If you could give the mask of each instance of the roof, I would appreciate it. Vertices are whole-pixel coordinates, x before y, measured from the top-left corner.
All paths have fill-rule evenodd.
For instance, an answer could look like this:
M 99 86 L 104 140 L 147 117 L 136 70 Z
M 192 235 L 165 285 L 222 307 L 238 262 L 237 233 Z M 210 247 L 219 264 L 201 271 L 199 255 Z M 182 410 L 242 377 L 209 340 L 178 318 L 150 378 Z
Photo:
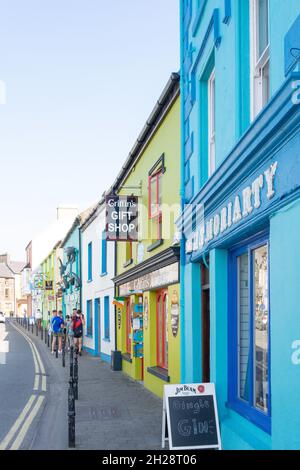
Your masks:
M 81 225 L 85 223 L 85 222 L 90 216 L 98 205 L 98 203 L 81 212 L 75 219 L 71 227 L 64 238 L 61 243 L 61 247 L 64 247 L 70 236 L 76 227 Z
M 134 164 L 140 157 L 145 147 L 160 124 L 165 115 L 180 93 L 180 73 L 172 73 L 163 91 L 160 96 L 143 128 L 129 154 L 126 160 L 114 182 L 108 191 L 104 192 L 100 201 L 93 209 L 85 221 L 81 223 L 81 227 L 84 231 L 89 226 L 98 214 L 99 210 L 104 203 L 106 194 L 115 193 L 120 187 Z
M 15 261 L 10 261 L 8 265 L 11 270 L 12 270 L 14 274 L 20 274 L 24 268 L 26 264 L 25 262 Z
M 12 270 L 4 263 L 0 263 L 0 278 L 12 279 L 14 278 L 14 274 Z

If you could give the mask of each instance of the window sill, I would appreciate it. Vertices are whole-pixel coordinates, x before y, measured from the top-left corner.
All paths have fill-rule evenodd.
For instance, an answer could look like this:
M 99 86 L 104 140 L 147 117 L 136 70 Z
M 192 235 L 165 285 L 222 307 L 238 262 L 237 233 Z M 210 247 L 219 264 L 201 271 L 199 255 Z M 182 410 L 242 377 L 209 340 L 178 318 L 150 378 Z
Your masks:
M 129 266 L 133 263 L 133 259 L 132 258 L 128 260 L 123 264 L 123 268 L 127 268 Z
M 161 240 L 158 240 L 151 245 L 147 247 L 147 252 L 150 252 L 154 250 L 160 246 L 163 245 L 164 242 L 163 239 L 159 239 Z
M 87 283 L 91 283 L 93 280 L 94 279 L 89 279 L 88 278 Z
M 102 341 L 107 342 L 107 343 L 110 342 L 110 338 L 102 338 Z
M 259 411 L 241 402 L 237 401 L 233 402 L 231 401 L 226 403 L 226 407 L 237 413 L 245 419 L 249 421 L 254 425 L 258 427 L 268 434 L 271 434 L 271 417 L 266 415 Z
M 132 359 L 130 355 L 128 353 L 124 353 L 123 355 L 122 353 L 122 359 L 126 361 L 127 362 L 132 363 Z
M 170 378 L 168 375 L 168 371 L 160 367 L 156 366 L 154 367 L 148 367 L 147 370 L 148 373 L 153 375 L 158 378 L 166 382 L 170 382 Z
M 108 273 L 106 272 L 102 273 L 100 273 L 100 277 L 103 277 L 107 276 Z

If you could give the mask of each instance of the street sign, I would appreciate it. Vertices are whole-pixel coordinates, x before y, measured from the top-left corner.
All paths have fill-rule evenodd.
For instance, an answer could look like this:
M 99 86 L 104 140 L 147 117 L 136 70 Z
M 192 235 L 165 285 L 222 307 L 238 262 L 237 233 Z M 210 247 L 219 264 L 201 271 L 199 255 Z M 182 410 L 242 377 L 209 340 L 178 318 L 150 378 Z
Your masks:
M 51 280 L 46 280 L 45 283 L 45 290 L 49 290 L 52 291 L 53 289 L 53 281 Z
M 163 411 L 162 428 L 162 448 L 165 448 L 165 441 L 169 439 L 169 446 L 170 450 L 177 449 L 221 449 L 221 440 L 214 383 L 203 383 L 201 384 L 190 384 L 164 385 Z
M 122 196 L 110 195 L 106 197 L 106 241 L 138 241 L 138 197 L 134 196 Z

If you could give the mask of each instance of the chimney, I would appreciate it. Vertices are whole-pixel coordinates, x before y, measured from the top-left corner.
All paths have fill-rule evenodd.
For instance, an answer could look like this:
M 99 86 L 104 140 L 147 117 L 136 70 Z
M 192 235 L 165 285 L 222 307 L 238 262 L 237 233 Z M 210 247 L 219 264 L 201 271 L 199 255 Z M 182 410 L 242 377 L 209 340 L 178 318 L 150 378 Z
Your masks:
M 9 254 L 5 253 L 7 254 L 4 254 L 0 255 L 0 263 L 4 263 L 8 265 L 9 265 L 10 261 L 10 257 Z

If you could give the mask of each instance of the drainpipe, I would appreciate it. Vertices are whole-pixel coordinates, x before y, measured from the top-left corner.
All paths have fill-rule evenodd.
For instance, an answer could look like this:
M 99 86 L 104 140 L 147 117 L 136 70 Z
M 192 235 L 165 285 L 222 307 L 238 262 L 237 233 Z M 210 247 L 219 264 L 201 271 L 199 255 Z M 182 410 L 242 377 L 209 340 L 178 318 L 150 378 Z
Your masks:
M 78 257 L 79 255 L 78 265 L 79 269 L 80 287 L 80 307 L 79 307 L 82 312 L 82 281 L 83 283 L 82 276 L 82 248 L 81 231 L 80 226 L 78 227 L 79 239 L 79 250 Z
M 185 202 L 185 190 L 184 167 L 184 149 L 185 151 L 184 140 L 184 86 L 183 49 L 183 39 L 184 35 L 183 26 L 183 2 L 180 2 L 180 116 L 181 126 L 180 124 L 181 132 L 181 144 L 180 151 L 181 149 L 180 164 L 180 192 L 181 214 L 183 214 Z M 185 382 L 185 302 L 184 298 L 185 292 L 184 264 L 185 258 L 185 247 L 184 226 L 183 219 L 182 221 L 180 244 L 180 315 L 181 319 L 180 324 L 180 381 L 181 383 Z

